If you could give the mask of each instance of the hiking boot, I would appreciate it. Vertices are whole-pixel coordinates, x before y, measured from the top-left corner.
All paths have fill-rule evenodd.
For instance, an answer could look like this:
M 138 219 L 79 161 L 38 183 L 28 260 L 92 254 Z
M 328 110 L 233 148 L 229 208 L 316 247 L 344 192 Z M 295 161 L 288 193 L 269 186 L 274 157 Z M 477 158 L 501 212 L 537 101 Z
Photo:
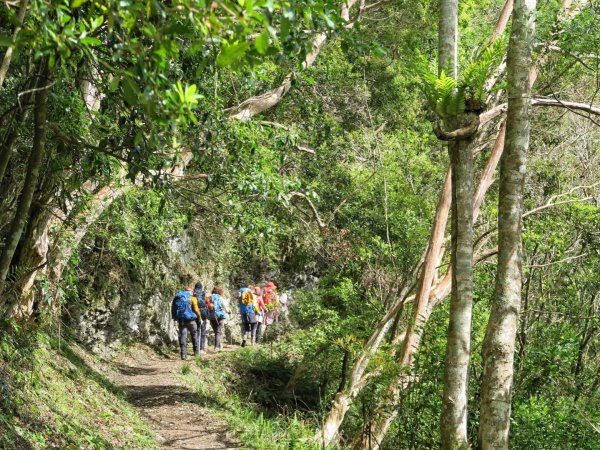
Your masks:
M 246 345 L 246 340 L 243 340 L 241 344 L 241 347 L 245 347 Z
M 181 360 L 187 360 L 187 354 L 181 354 Z

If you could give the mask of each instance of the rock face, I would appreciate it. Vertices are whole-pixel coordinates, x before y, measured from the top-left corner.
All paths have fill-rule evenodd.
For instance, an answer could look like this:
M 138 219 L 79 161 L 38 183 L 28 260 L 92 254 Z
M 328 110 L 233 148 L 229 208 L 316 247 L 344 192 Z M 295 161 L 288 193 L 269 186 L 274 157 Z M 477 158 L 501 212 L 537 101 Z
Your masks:
M 180 238 L 167 242 L 168 250 L 159 257 L 152 258 L 150 262 L 142 267 L 133 267 L 116 262 L 114 258 L 105 258 L 103 262 L 88 272 L 95 275 L 80 280 L 78 287 L 79 300 L 69 306 L 67 320 L 81 342 L 93 352 L 106 357 L 112 357 L 124 346 L 133 342 L 141 342 L 155 346 L 166 346 L 177 348 L 178 335 L 176 323 L 171 319 L 171 303 L 175 293 L 196 281 L 200 281 L 207 287 L 212 289 L 211 275 L 215 269 L 204 266 L 194 249 L 191 238 L 184 233 Z M 226 324 L 225 333 L 226 343 L 240 342 L 239 314 L 235 302 L 230 301 L 232 314 Z M 97 264 L 91 251 L 81 256 L 91 264 Z M 212 343 L 213 332 L 208 324 L 209 343 Z M 226 291 L 226 297 L 231 298 L 230 293 Z

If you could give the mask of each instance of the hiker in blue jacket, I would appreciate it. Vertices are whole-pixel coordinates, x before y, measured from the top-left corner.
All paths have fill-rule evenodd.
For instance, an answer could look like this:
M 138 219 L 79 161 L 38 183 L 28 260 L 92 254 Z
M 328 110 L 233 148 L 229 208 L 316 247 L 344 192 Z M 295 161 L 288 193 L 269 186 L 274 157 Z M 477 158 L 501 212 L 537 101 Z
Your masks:
M 211 296 L 207 297 L 209 311 L 209 320 L 215 334 L 215 351 L 218 352 L 222 351 L 222 338 L 224 326 L 230 312 L 226 305 L 224 303 L 222 297 L 225 291 L 218 285 L 214 286 Z
M 187 359 L 187 334 L 190 333 L 192 340 L 194 353 L 197 357 L 199 354 L 198 346 L 197 325 L 196 321 L 198 317 L 192 310 L 191 297 L 191 291 L 194 289 L 190 286 L 183 291 L 178 292 L 173 299 L 171 310 L 172 319 L 177 322 L 179 330 L 179 339 L 181 360 Z

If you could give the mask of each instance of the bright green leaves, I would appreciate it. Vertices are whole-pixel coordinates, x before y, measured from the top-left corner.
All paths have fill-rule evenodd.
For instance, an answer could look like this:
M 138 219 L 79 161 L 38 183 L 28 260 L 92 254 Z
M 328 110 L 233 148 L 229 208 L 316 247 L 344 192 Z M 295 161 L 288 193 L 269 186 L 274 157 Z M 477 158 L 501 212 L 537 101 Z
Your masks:
M 176 113 L 178 125 L 186 126 L 189 119 L 193 124 L 197 124 L 198 122 L 193 112 L 202 96 L 197 91 L 197 86 L 193 84 L 191 85 L 183 85 L 181 81 L 177 81 L 170 91 L 167 92 L 166 99 L 166 108 Z
M 467 110 L 483 110 L 486 95 L 485 86 L 486 81 L 494 69 L 498 65 L 506 47 L 505 40 L 499 39 L 493 44 L 483 49 L 477 57 L 465 68 L 460 79 L 456 81 L 442 70 L 437 77 L 435 73 L 436 69 L 423 55 L 417 54 L 414 71 L 420 80 L 420 87 L 424 94 L 430 107 L 440 118 L 456 117 Z
M 221 52 L 217 58 L 217 62 L 221 67 L 233 65 L 240 62 L 240 61 L 245 55 L 249 47 L 249 42 L 236 42 L 231 44 L 225 44 L 222 49 Z
M 266 54 L 269 47 L 269 34 L 267 30 L 265 30 L 256 38 L 255 42 L 255 46 L 256 50 L 259 54 L 264 55 Z

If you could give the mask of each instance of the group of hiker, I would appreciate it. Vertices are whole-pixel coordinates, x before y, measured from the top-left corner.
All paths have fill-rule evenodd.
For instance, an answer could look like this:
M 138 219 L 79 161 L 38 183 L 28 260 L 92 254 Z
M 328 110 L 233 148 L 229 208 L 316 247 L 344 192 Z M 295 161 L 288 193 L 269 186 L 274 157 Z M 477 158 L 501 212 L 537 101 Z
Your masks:
M 172 319 L 177 322 L 179 334 L 180 353 L 183 360 L 187 359 L 187 338 L 190 334 L 195 357 L 206 351 L 207 331 L 207 323 L 210 323 L 214 333 L 214 348 L 216 352 L 222 351 L 222 338 L 224 325 L 231 313 L 228 301 L 224 296 L 224 291 L 221 286 L 215 285 L 210 295 L 205 292 L 202 283 L 198 282 L 193 287 L 189 286 L 176 294 L 172 302 L 171 311 Z M 280 297 L 277 292 L 277 286 L 272 282 L 267 282 L 264 287 L 257 285 L 249 285 L 240 289 L 237 295 L 238 306 L 241 318 L 242 346 L 258 344 L 270 325 L 279 321 L 280 315 L 287 313 L 287 295 L 283 293 Z

